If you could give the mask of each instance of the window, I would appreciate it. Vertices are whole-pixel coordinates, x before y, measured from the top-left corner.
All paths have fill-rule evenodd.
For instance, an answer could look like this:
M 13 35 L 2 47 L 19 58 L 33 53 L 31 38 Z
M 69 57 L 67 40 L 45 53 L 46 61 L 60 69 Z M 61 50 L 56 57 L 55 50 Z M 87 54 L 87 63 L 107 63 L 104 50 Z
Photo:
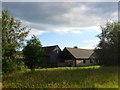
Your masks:
M 57 53 L 60 51 L 56 50 Z
M 92 60 L 90 58 L 90 63 L 92 63 Z
M 83 60 L 83 63 L 86 63 L 86 60 Z

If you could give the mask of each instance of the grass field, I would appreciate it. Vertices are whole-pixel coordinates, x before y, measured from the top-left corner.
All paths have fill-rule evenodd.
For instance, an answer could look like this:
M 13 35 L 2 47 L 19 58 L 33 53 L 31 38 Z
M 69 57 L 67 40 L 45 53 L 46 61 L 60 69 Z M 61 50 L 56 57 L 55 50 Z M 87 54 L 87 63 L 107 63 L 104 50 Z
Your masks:
M 8 74 L 4 74 L 3 77 L 3 88 L 118 88 L 118 69 L 115 67 L 108 67 L 92 66 L 88 66 L 86 67 L 73 67 L 55 68 L 51 68 L 37 69 L 34 71 L 29 71 L 29 70 L 25 72 L 19 72 Z

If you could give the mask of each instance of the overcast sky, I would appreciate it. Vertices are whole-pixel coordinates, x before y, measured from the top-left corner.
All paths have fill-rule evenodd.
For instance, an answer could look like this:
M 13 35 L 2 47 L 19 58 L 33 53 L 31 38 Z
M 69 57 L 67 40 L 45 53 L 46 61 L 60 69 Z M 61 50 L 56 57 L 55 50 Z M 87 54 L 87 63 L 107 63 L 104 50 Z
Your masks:
M 31 28 L 31 31 L 29 37 L 27 37 L 28 40 L 31 36 L 32 35 L 36 35 L 40 40 L 43 46 L 54 45 L 59 45 L 63 50 L 63 47 L 72 47 L 77 46 L 80 48 L 93 48 L 98 44 L 99 40 L 96 36 L 101 32 L 100 29 L 100 25 L 103 26 L 104 26 L 107 21 L 110 20 L 117 20 L 118 18 L 118 3 L 116 2 L 3 2 L 2 5 L 2 9 L 4 9 L 6 8 L 10 10 L 11 14 L 12 15 L 17 19 L 21 20 L 23 26 L 27 26 Z

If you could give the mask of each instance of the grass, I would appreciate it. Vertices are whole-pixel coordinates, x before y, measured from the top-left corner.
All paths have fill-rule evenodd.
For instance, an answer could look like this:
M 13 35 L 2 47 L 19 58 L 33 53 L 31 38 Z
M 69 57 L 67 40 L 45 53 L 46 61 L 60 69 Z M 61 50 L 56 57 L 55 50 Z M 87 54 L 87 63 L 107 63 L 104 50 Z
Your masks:
M 6 74 L 3 75 L 3 88 L 118 88 L 118 69 L 115 67 L 108 67 L 92 66 L 88 66 L 86 67 L 72 67 L 54 68 L 49 68 L 37 69 L 34 71 L 29 71 L 29 70 L 26 72 L 18 72 L 14 73 Z

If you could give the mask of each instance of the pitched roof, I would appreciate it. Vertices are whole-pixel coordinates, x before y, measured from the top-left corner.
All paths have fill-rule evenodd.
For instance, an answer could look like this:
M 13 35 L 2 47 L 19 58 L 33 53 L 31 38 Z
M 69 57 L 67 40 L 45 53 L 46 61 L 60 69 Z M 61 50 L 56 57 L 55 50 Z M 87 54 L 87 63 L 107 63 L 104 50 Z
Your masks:
M 93 54 L 94 50 L 92 49 L 87 49 L 73 48 L 68 48 L 66 47 L 67 50 L 77 59 L 88 58 Z
M 59 47 L 58 45 L 55 45 L 51 46 L 47 46 L 43 47 L 45 52 L 45 54 L 50 54 L 52 50 L 53 51 L 55 48 L 56 47 L 60 48 Z

